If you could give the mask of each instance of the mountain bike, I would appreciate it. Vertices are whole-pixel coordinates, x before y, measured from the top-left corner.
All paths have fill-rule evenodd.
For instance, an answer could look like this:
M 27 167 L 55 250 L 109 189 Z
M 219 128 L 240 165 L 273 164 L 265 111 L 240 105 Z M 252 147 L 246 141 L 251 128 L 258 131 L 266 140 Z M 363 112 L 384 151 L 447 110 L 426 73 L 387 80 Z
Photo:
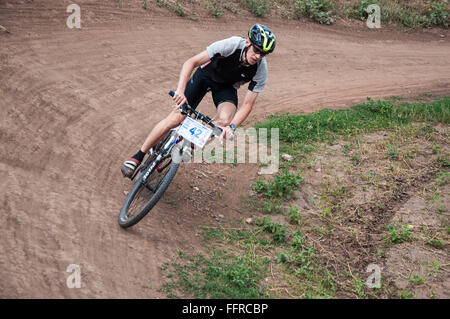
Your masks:
M 213 136 L 220 136 L 222 129 L 212 123 L 213 119 L 197 111 L 186 102 L 180 109 L 181 113 L 187 116 L 179 126 L 170 130 L 166 136 L 153 148 L 149 150 L 148 157 L 146 161 L 138 168 L 132 178 L 132 180 L 136 180 L 133 186 L 127 195 L 120 211 L 118 221 L 120 226 L 124 228 L 133 226 L 146 216 L 162 197 L 172 181 L 181 163 L 190 161 L 194 145 L 203 148 L 208 140 Z M 173 97 L 175 92 L 171 91 L 168 93 Z M 198 121 L 203 121 L 204 125 Z

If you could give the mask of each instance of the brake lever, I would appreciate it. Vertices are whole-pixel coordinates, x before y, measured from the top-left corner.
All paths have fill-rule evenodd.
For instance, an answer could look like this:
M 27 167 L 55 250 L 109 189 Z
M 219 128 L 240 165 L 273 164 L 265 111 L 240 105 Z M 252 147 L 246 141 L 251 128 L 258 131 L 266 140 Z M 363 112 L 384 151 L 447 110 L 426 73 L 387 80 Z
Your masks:
M 180 107 L 178 108 L 183 115 L 187 115 L 188 113 L 186 109 L 185 110 L 185 105 L 187 105 L 187 103 L 185 103 Z M 169 95 L 173 97 L 175 94 L 176 93 L 172 90 L 170 90 L 169 93 Z M 174 106 L 173 108 L 177 107 L 178 106 Z

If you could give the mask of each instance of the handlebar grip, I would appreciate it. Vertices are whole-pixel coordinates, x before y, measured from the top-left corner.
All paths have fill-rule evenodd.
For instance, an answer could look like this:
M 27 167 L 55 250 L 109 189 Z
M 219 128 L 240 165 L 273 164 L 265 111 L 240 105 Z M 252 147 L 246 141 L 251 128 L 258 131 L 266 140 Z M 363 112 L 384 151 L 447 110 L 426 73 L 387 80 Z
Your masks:
M 187 113 L 186 109 L 185 109 L 188 104 L 186 103 L 185 102 L 181 108 L 181 113 L 186 115 Z M 171 91 L 170 89 L 169 94 L 172 97 L 174 97 L 175 93 L 172 89 Z
M 171 97 L 174 97 L 175 93 L 172 89 L 171 91 L 170 89 L 169 94 Z M 183 108 L 185 108 L 188 104 L 189 103 L 185 102 L 182 107 Z

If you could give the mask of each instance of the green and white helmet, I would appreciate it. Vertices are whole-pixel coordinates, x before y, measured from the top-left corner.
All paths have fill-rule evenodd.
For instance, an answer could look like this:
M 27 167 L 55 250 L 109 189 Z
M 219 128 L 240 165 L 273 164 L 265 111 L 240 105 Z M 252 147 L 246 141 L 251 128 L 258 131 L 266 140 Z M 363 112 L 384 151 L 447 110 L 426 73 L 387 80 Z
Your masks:
M 275 36 L 269 28 L 261 24 L 255 24 L 250 28 L 248 36 L 251 42 L 255 45 L 259 47 L 267 54 L 272 52 L 275 48 L 276 44 L 276 40 Z

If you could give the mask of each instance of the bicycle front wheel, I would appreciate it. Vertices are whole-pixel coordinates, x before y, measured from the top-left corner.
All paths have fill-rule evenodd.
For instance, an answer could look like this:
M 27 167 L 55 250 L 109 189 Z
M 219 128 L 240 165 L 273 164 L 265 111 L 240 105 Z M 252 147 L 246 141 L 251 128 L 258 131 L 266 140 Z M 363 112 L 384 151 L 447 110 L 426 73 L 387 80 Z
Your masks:
M 142 176 L 145 174 L 146 170 L 139 172 L 135 183 L 128 194 L 120 211 L 118 223 L 121 227 L 125 228 L 133 226 L 146 216 L 151 209 L 155 206 L 169 186 L 173 179 L 179 167 L 179 164 L 171 162 L 170 156 L 165 161 L 161 162 L 153 172 L 149 175 L 146 185 L 142 181 Z

